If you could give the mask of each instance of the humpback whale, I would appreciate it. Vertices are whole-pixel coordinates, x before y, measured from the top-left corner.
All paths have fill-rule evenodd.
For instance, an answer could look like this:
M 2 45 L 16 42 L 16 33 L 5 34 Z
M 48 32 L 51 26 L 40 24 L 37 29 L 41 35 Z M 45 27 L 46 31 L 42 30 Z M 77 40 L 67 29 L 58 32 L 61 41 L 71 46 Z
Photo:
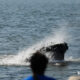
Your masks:
M 46 46 L 41 47 L 39 50 L 35 51 L 45 55 L 49 58 L 49 61 L 51 58 L 51 62 L 49 62 L 55 65 L 65 65 L 66 63 L 65 62 L 67 61 L 64 61 L 65 53 L 68 49 L 68 45 L 65 41 L 64 43 L 55 44 L 51 45 L 44 47 Z M 29 59 L 26 59 L 26 62 L 29 62 Z M 46 55 L 49 54 L 48 56 Z
M 41 53 L 46 55 L 48 53 L 52 56 L 50 57 L 54 63 L 64 63 L 65 52 L 68 50 L 68 45 L 65 41 L 64 43 L 61 43 L 48 46 L 47 47 L 43 47 L 39 50 L 37 50 Z

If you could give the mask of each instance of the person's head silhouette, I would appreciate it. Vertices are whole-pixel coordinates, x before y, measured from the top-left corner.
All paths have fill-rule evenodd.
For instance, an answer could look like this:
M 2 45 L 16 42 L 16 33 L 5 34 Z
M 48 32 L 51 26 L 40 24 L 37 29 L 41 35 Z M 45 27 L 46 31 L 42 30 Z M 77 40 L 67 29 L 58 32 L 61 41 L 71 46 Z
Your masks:
M 23 80 L 57 80 L 54 78 L 52 78 L 45 75 L 44 73 L 48 63 L 48 58 L 43 54 L 38 51 L 37 52 L 33 54 L 30 58 L 30 66 L 32 70 L 33 74 L 33 75 L 26 78 Z
M 44 55 L 39 52 L 37 52 L 33 54 L 30 59 L 30 63 L 32 65 L 30 65 L 34 76 L 36 74 L 43 75 L 44 75 L 44 72 L 47 66 L 48 62 L 48 58 Z

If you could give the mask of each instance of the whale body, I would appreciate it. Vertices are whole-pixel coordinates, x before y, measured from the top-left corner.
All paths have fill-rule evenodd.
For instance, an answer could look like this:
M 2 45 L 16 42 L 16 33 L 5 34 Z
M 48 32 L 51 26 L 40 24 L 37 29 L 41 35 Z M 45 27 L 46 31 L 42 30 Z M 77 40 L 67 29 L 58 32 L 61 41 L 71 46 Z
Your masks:
M 64 42 L 65 43 L 61 43 L 52 45 L 45 47 L 43 47 L 39 50 L 37 50 L 41 53 L 47 55 L 45 54 L 49 53 L 48 57 L 50 54 L 50 58 L 48 59 L 51 59 L 50 63 L 54 65 L 60 66 L 64 66 L 67 65 L 67 61 L 64 60 L 66 51 L 68 50 L 68 44 Z
M 43 47 L 39 50 L 37 50 L 41 53 L 46 54 L 47 52 L 50 53 L 51 57 L 53 61 L 60 61 L 64 60 L 65 54 L 65 53 L 68 49 L 68 44 L 66 43 L 61 43 L 59 44 L 52 45 L 45 47 Z
M 51 45 L 44 47 L 43 47 L 36 51 L 36 52 L 40 52 L 40 53 L 45 55 L 49 54 L 47 57 L 50 58 L 48 59 L 52 61 L 49 63 L 51 63 L 55 65 L 60 65 L 61 66 L 66 64 L 68 62 L 64 61 L 66 51 L 68 50 L 68 44 L 64 42 L 65 43 L 62 43 Z M 30 57 L 29 59 L 26 59 L 26 62 L 29 62 Z M 51 57 L 49 57 L 49 56 L 50 56 Z

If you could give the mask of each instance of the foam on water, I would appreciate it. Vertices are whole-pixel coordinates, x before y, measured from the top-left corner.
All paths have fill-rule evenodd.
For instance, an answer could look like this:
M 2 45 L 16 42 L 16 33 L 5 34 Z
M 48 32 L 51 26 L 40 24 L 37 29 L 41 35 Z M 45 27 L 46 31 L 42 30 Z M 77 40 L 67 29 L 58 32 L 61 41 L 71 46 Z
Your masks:
M 76 62 L 80 62 L 80 58 L 75 58 L 72 56 L 68 57 L 66 57 L 65 60 L 68 61 Z
M 61 27 L 61 28 L 54 31 L 53 30 L 51 35 L 48 36 L 50 37 L 45 37 L 41 42 L 37 42 L 36 44 L 32 46 L 27 49 L 22 50 L 24 51 L 19 51 L 19 53 L 15 55 L 0 55 L 0 65 L 29 65 L 29 62 L 26 63 L 26 59 L 29 59 L 31 55 L 41 48 L 41 47 L 46 46 L 47 46 L 60 43 L 67 42 L 69 41 L 69 37 L 68 36 L 66 27 Z M 48 52 L 47 55 L 48 57 Z M 69 58 L 68 60 L 70 60 Z M 72 60 L 72 59 L 71 58 L 71 60 Z

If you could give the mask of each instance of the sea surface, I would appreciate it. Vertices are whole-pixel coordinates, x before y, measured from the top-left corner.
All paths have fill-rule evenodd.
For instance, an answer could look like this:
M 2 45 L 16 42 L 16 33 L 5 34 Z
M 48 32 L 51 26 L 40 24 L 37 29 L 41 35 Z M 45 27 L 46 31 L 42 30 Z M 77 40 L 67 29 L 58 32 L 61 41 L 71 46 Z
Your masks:
M 31 75 L 32 75 L 31 69 L 30 68 L 28 64 L 24 62 L 25 59 L 30 57 L 30 55 L 38 49 L 45 45 L 51 45 L 51 43 L 55 43 L 53 44 L 67 42 L 69 47 L 69 50 L 66 52 L 65 57 L 65 61 L 68 61 L 68 64 L 65 66 L 54 66 L 53 64 L 49 64 L 46 70 L 45 75 L 57 78 L 57 80 L 68 80 L 68 77 L 72 75 L 80 75 L 80 0 L 0 0 L 0 80 L 22 80 L 27 77 Z

